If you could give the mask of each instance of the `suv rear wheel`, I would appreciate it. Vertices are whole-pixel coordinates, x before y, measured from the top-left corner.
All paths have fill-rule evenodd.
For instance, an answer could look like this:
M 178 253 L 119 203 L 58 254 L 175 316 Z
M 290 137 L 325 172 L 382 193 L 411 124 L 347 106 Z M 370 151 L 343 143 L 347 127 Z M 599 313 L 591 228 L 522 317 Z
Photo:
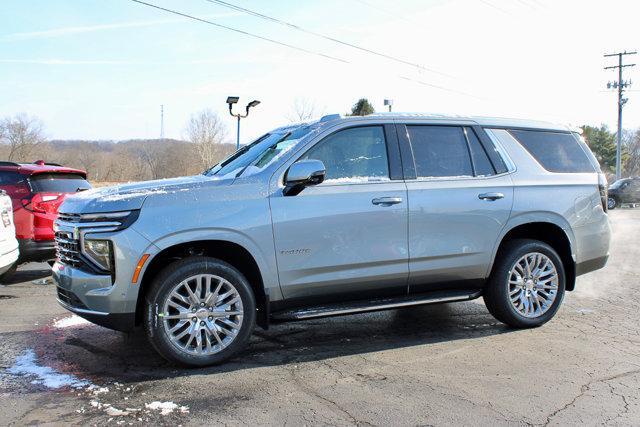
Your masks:
M 609 210 L 613 210 L 614 209 L 618 206 L 618 202 L 616 198 L 612 196 L 609 196 L 607 200 L 607 207 Z
M 213 258 L 198 256 L 180 260 L 166 267 L 155 279 L 146 297 L 145 329 L 151 343 L 162 356 L 172 362 L 190 366 L 207 366 L 225 361 L 244 348 L 254 328 L 256 305 L 252 289 L 244 276 L 232 266 L 224 262 Z
M 507 243 L 500 253 L 483 297 L 487 308 L 496 319 L 513 327 L 520 328 L 537 327 L 549 321 L 556 313 L 562 301 L 565 290 L 565 275 L 563 263 L 555 250 L 547 244 L 541 241 L 525 239 L 517 239 Z

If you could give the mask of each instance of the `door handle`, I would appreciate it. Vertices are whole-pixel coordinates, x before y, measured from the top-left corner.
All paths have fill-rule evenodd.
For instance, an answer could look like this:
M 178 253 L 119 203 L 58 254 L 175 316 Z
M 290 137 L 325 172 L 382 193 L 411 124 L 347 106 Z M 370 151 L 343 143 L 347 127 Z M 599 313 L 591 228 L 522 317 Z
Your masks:
M 496 192 L 490 192 L 486 193 L 478 194 L 478 198 L 482 200 L 486 200 L 493 201 L 504 198 L 504 194 Z
M 392 205 L 401 203 L 404 200 L 400 197 L 381 197 L 379 198 L 374 198 L 371 202 L 375 205 L 390 206 Z

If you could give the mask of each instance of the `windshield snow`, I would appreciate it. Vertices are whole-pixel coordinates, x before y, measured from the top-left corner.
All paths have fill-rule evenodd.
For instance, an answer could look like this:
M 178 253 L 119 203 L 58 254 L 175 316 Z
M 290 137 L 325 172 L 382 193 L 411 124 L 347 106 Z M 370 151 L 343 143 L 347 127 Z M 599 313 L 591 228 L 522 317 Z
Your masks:
M 312 129 L 308 126 L 300 126 L 283 132 L 269 133 L 264 135 L 248 145 L 242 147 L 232 155 L 217 165 L 203 173 L 207 176 L 214 176 L 218 178 L 234 178 L 242 175 L 247 176 L 261 171 L 279 158 L 296 145 L 298 141 L 308 134 Z

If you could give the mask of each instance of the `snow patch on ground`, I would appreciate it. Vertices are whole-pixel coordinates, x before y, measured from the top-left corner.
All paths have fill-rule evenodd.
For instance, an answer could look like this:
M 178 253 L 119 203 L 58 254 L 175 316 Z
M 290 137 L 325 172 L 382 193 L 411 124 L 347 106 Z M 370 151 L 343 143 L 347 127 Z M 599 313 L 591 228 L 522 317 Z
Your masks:
M 72 315 L 72 316 L 61 319 L 56 320 L 52 325 L 56 328 L 63 328 L 80 326 L 90 324 L 90 322 L 76 315 Z
M 171 413 L 175 410 L 179 410 L 179 412 L 184 413 L 189 413 L 189 408 L 185 406 L 181 406 L 173 402 L 167 401 L 169 402 L 163 402 L 155 401 L 148 404 L 145 404 L 145 408 L 153 410 L 159 410 L 161 415 L 167 415 Z
M 92 384 L 88 381 L 80 379 L 72 375 L 60 373 L 50 367 L 42 366 L 37 363 L 37 358 L 35 352 L 30 349 L 17 358 L 15 364 L 6 371 L 10 374 L 29 377 L 36 377 L 30 382 L 33 384 L 41 384 L 48 388 L 58 389 L 64 387 L 70 387 L 78 389 L 86 387 Z

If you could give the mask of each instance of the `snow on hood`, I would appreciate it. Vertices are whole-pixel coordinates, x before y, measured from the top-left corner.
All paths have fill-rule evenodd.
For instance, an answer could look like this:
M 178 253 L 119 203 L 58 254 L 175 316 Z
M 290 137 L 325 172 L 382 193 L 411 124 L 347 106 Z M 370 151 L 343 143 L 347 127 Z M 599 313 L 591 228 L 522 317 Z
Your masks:
M 205 182 L 212 182 L 211 178 L 201 175 L 130 183 L 93 189 L 77 193 L 66 198 L 60 208 L 59 212 L 70 213 L 103 212 L 123 211 L 127 210 L 140 209 L 146 197 L 156 194 L 167 194 L 190 190 L 199 184 Z

